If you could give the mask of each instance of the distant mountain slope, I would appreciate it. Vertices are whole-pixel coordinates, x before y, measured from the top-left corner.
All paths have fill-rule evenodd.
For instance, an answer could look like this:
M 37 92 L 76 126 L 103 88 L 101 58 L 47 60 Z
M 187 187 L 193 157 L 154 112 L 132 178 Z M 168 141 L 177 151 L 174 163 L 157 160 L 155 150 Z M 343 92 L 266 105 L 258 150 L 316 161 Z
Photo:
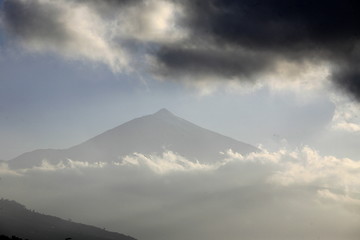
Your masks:
M 25 239 L 34 240 L 63 240 L 67 238 L 70 238 L 74 240 L 135 240 L 134 238 L 121 234 L 113 232 L 109 232 L 99 228 L 64 220 L 59 218 L 38 213 L 28 210 L 22 205 L 14 201 L 0 199 L 0 235 L 15 236 Z
M 135 152 L 146 154 L 153 153 L 161 153 L 165 150 L 170 150 L 179 154 L 193 161 L 207 162 L 213 162 L 218 160 L 222 157 L 220 152 L 230 149 L 243 154 L 247 154 L 251 152 L 258 151 L 258 149 L 248 144 L 233 139 L 203 128 L 174 115 L 166 109 L 162 109 L 154 114 L 134 119 L 119 126 L 103 133 L 85 142 L 71 148 L 62 150 L 47 149 L 39 150 L 23 154 L 9 162 L 10 167 L 15 168 L 26 168 L 41 164 L 41 161 L 46 159 L 49 162 L 56 163 L 62 160 L 70 159 L 80 161 L 96 162 L 99 161 L 108 162 L 121 161 L 121 158 Z

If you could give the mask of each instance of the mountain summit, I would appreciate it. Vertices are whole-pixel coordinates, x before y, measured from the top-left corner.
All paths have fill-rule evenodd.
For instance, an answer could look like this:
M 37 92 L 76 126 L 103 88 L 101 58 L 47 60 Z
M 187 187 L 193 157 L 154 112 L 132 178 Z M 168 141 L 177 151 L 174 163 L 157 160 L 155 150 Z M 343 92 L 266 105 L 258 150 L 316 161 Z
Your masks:
M 165 108 L 163 108 L 161 109 L 152 115 L 165 116 L 165 117 L 168 116 L 174 116 L 170 111 Z
M 223 157 L 220 153 L 229 149 L 243 154 L 247 154 L 251 152 L 258 151 L 258 149 L 250 145 L 203 128 L 181 118 L 176 116 L 166 109 L 161 109 L 156 113 L 138 118 L 132 120 L 92 138 L 87 141 L 73 147 L 61 150 L 49 149 L 37 150 L 23 154 L 9 161 L 10 168 L 27 168 L 40 165 L 44 159 L 51 163 L 56 163 L 70 159 L 79 161 L 96 162 L 120 162 L 124 156 L 132 154 L 136 152 L 144 154 L 160 154 L 165 151 L 172 151 L 181 155 L 192 161 L 197 161 L 207 163 L 218 161 Z

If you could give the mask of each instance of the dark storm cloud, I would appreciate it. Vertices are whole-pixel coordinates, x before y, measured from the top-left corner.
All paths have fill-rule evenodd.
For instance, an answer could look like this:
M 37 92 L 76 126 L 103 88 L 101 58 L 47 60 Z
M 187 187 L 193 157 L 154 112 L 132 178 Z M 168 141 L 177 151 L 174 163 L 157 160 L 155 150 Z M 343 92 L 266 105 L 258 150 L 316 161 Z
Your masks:
M 271 63 L 266 55 L 261 58 L 257 55 L 242 52 L 208 49 L 192 49 L 172 47 L 163 47 L 157 54 L 157 59 L 161 64 L 160 71 L 164 71 L 161 73 L 169 76 L 166 77 L 171 77 L 175 75 L 181 75 L 185 73 L 191 75 L 212 76 L 232 78 L 233 77 L 243 77 L 246 79 L 251 79 L 256 72 L 265 69 Z
M 71 37 L 64 26 L 59 20 L 60 14 L 59 10 L 49 4 L 45 4 L 34 1 L 5 1 L 3 8 L 3 19 L 6 29 L 20 40 L 31 41 L 35 39 L 47 39 L 55 44 L 66 41 Z
M 76 3 L 85 5 L 90 6 L 99 13 L 105 15 L 110 13 L 116 13 L 119 7 L 120 8 L 134 6 L 144 1 L 142 0 L 74 0 L 72 1 Z
M 360 101 L 360 71 L 359 69 L 360 63 L 359 59 L 360 55 L 358 56 L 353 57 L 353 55 L 350 55 L 344 62 L 337 67 L 333 74 L 333 81 L 342 91 L 350 93 L 351 95 L 355 97 L 357 101 Z
M 278 50 L 290 48 L 295 49 L 303 49 L 334 46 L 342 46 L 352 41 L 359 36 L 359 30 L 358 26 L 360 19 L 358 12 L 360 7 L 355 1 L 344 1 L 336 0 L 326 1 L 322 0 L 318 1 L 300 0 L 287 1 L 283 0 L 243 0 L 239 1 L 233 0 L 211 0 L 207 1 L 187 1 L 187 9 L 190 14 L 188 19 L 195 33 L 208 34 L 222 43 L 229 44 L 235 44 L 257 49 Z
M 76 2 L 85 3 L 103 4 L 122 6 L 123 5 L 134 3 L 141 1 L 143 0 L 75 0 Z
M 333 77 L 334 82 L 360 100 L 360 79 L 356 69 L 360 66 L 357 61 L 352 61 L 359 56 L 355 49 L 359 43 L 360 31 L 360 5 L 357 1 L 341 0 L 320 1 L 298 0 L 289 1 L 285 0 L 221 0 L 214 0 L 202 1 L 186 1 L 184 7 L 187 15 L 182 23 L 190 28 L 190 39 L 194 39 L 194 43 L 200 50 L 203 42 L 212 44 L 220 49 L 230 46 L 234 48 L 244 48 L 257 54 L 260 62 L 264 52 L 272 55 L 273 59 L 281 58 L 294 61 L 308 59 L 328 60 L 341 68 Z M 207 64 L 206 60 L 199 64 L 205 58 L 191 58 L 196 54 L 192 51 L 187 54 L 183 51 L 177 59 L 174 53 L 170 57 L 165 57 L 161 50 L 158 57 L 164 65 L 168 67 L 167 72 L 173 72 L 187 71 L 189 65 L 201 66 L 200 71 L 205 71 L 204 67 L 208 66 L 208 71 L 213 71 L 214 64 Z M 230 63 L 237 62 L 239 72 L 246 70 L 245 74 L 249 74 L 246 61 L 234 55 L 228 56 L 228 60 L 232 57 L 233 61 L 224 61 L 220 66 Z M 219 74 L 227 75 L 227 67 L 223 73 L 219 68 Z M 261 71 L 266 70 L 255 67 L 252 71 Z M 272 60 L 267 62 L 269 68 L 273 64 Z M 218 57 L 219 63 L 223 60 Z

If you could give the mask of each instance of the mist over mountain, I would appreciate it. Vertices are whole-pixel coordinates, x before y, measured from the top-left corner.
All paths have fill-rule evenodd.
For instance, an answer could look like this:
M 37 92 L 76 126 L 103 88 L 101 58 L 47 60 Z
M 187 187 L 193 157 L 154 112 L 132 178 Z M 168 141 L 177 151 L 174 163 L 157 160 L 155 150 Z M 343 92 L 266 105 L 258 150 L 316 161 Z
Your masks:
M 43 149 L 37 150 L 23 154 L 9 161 L 10 168 L 28 168 L 41 165 L 42 161 L 45 160 L 50 163 L 55 164 L 61 161 L 65 162 L 69 159 L 78 161 L 95 162 L 121 162 L 123 157 L 134 153 L 151 154 L 160 154 L 165 151 L 171 151 L 185 157 L 191 161 L 205 163 L 212 163 L 222 158 L 221 152 L 224 152 L 230 149 L 239 153 L 244 154 L 258 151 L 258 149 L 250 145 L 222 135 L 198 126 L 175 115 L 164 108 L 153 114 L 134 119 L 121 125 L 92 138 L 78 145 L 65 149 L 60 150 L 54 149 Z
M 38 213 L 27 209 L 26 207 L 14 201 L 2 199 L 0 201 L 0 234 L 4 234 L 10 236 L 14 235 L 25 239 L 38 240 L 63 240 L 68 238 L 82 240 L 135 240 L 134 238 L 118 233 L 106 231 L 106 230 L 91 226 L 73 222 L 69 220 L 65 220 L 55 217 Z

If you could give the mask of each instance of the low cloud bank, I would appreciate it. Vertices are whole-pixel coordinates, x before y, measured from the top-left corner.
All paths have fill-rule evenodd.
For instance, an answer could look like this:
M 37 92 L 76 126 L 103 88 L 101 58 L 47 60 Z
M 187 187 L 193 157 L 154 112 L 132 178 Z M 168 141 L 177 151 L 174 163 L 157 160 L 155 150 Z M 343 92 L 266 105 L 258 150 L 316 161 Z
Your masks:
M 357 239 L 360 233 L 358 226 L 360 219 L 360 181 L 358 177 L 360 172 L 360 163 L 355 160 L 322 155 L 307 146 L 300 149 L 270 152 L 266 150 L 244 156 L 230 150 L 224 153 L 224 159 L 214 164 L 204 164 L 191 162 L 173 152 L 165 152 L 161 155 L 144 155 L 138 153 L 125 157 L 124 161 L 115 163 L 85 163 L 72 160 L 55 165 L 44 162 L 41 167 L 16 171 L 10 171 L 5 164 L 1 164 L 1 196 L 19 201 L 36 210 L 58 216 L 101 226 L 143 239 L 207 239 L 212 238 L 241 239 L 307 239 L 316 238 L 345 240 Z

